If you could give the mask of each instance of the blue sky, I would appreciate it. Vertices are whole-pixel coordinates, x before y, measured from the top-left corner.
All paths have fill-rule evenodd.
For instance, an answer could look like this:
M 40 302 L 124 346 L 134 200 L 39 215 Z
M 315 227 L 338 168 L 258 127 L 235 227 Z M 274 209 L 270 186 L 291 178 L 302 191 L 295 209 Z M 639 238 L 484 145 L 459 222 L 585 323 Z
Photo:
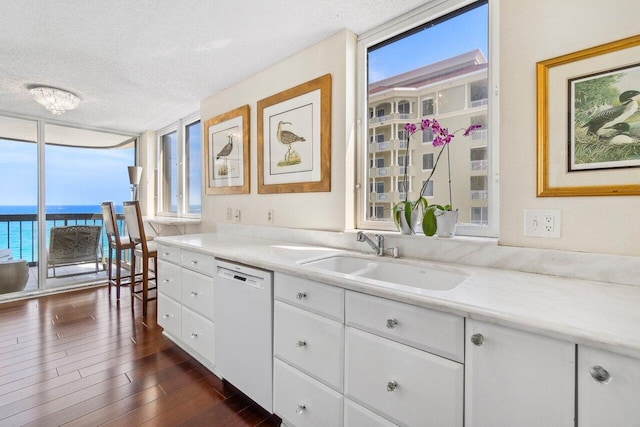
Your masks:
M 369 65 L 369 82 L 373 83 L 382 79 L 398 74 L 478 48 L 488 57 L 488 8 L 486 4 L 473 10 L 444 22 L 383 47 L 370 52 L 368 57 Z
M 118 204 L 130 198 L 130 187 L 128 177 L 127 166 L 134 164 L 134 148 L 105 150 L 73 148 L 47 145 L 45 154 L 47 179 L 46 190 L 47 205 L 83 205 L 98 204 L 106 200 L 111 200 Z M 0 193 L 0 205 L 37 205 L 37 147 L 35 143 L 29 143 L 0 140 L 0 182 L 8 183 Z

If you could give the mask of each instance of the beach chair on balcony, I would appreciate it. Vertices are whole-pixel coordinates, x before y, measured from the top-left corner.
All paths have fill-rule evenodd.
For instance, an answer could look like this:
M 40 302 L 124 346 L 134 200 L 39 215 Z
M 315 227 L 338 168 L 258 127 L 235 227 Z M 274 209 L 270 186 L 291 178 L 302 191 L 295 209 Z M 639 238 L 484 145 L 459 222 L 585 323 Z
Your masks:
M 77 225 L 72 226 L 54 227 L 50 229 L 50 239 L 48 253 L 48 266 L 52 269 L 53 277 L 56 277 L 56 267 L 76 265 L 87 263 L 95 263 L 95 272 L 99 272 L 100 254 L 99 244 L 100 240 L 101 226 Z

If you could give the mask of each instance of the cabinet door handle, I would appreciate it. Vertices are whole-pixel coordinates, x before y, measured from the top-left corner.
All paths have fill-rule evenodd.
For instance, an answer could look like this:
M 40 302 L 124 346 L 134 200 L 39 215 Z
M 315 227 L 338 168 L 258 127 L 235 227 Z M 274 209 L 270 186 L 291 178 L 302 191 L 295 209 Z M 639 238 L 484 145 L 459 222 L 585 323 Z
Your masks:
M 302 292 L 298 292 L 296 296 L 296 297 L 298 300 L 302 300 L 302 299 L 306 298 L 306 293 Z
M 192 332 L 190 335 L 191 338 L 194 339 L 198 337 L 200 335 L 196 332 Z
M 198 295 L 198 293 L 193 291 L 189 294 L 193 297 L 197 297 Z
M 301 348 L 306 346 L 306 341 L 304 340 L 300 340 L 296 343 L 296 347 L 299 348 Z
M 169 314 L 165 314 L 161 317 L 166 319 L 171 317 L 173 317 Z
M 192 264 L 197 265 L 198 264 L 198 260 L 192 260 L 191 262 Z
M 390 319 L 387 319 L 387 320 L 386 324 L 387 328 L 394 329 L 398 324 L 398 320 L 394 318 Z
M 593 366 L 590 370 L 590 374 L 592 378 L 596 381 L 605 384 L 611 381 L 611 376 L 609 372 L 604 368 L 602 366 L 596 365 L 597 366 Z
M 164 278 L 163 283 L 168 283 L 172 281 L 171 279 L 165 279 Z
M 473 334 L 470 339 L 470 340 L 474 345 L 478 346 L 482 346 L 484 341 L 484 337 L 482 334 L 478 333 L 477 334 Z
M 167 257 L 171 254 L 168 252 L 164 252 L 164 256 Z
M 298 414 L 302 414 L 306 409 L 306 405 L 304 404 L 298 404 L 296 408 L 296 413 Z
M 387 384 L 387 391 L 390 392 L 394 392 L 398 387 L 398 383 L 394 380 L 393 381 L 389 381 Z

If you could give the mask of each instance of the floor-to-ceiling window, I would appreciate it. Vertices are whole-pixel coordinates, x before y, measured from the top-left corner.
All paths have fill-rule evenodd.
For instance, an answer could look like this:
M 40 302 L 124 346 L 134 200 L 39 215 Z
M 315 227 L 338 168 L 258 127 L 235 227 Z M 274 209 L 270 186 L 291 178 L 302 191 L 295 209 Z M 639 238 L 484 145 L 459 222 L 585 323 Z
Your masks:
M 54 124 L 45 124 L 46 147 L 45 152 L 46 226 L 47 256 L 47 287 L 66 285 L 98 280 L 106 277 L 105 264 L 108 255 L 99 205 L 104 201 L 113 201 L 117 213 L 122 213 L 122 202 L 131 198 L 128 166 L 135 165 L 135 137 L 93 130 L 80 129 Z M 96 233 L 99 239 L 95 242 L 95 259 L 93 246 Z M 83 256 L 83 251 L 92 255 Z
M 114 202 L 117 212 L 121 212 L 122 201 L 130 199 L 131 195 L 127 167 L 136 164 L 135 136 L 77 128 L 45 121 L 0 116 L 0 181 L 3 185 L 0 190 L 0 262 L 0 294 L 0 299 L 13 295 L 16 287 L 9 289 L 15 280 L 15 271 L 9 271 L 8 265 L 26 263 L 28 267 L 28 282 L 18 292 L 30 292 L 49 287 L 68 286 L 103 280 L 106 276 L 105 263 L 107 255 L 99 203 L 109 200 Z M 91 247 L 87 249 L 88 236 L 83 228 L 91 228 L 95 235 Z M 78 248 L 85 248 L 91 256 L 78 255 Z
M 27 289 L 38 289 L 38 274 L 36 266 L 38 259 L 38 168 L 37 121 L 6 117 L 0 117 L 0 283 L 0 297 Z

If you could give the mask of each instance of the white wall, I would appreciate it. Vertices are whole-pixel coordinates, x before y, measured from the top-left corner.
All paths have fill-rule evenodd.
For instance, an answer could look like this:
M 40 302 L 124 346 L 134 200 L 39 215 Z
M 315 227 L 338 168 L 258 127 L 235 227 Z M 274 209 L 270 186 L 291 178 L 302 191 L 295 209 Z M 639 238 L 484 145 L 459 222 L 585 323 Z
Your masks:
M 250 195 L 203 195 L 202 217 L 203 223 L 199 231 L 213 231 L 216 222 L 226 222 L 226 208 L 241 210 L 241 223 L 248 224 L 341 231 L 347 228 L 353 228 L 353 209 L 345 207 L 352 204 L 353 195 L 344 189 L 354 187 L 354 162 L 353 158 L 355 103 L 355 58 L 356 36 L 348 31 L 343 31 L 227 89 L 204 100 L 201 104 L 201 119 L 203 123 L 208 119 L 246 104 L 250 105 Z M 286 194 L 257 194 L 257 101 L 328 73 L 332 75 L 331 164 L 331 192 Z M 267 222 L 267 209 L 274 209 L 274 220 L 271 224 Z
M 640 210 L 640 196 L 580 197 L 536 197 L 536 85 L 535 66 L 537 62 L 638 34 L 639 28 L 638 14 L 640 10 L 637 0 L 616 0 L 605 2 L 590 0 L 539 0 L 531 2 L 516 0 L 502 0 L 500 6 L 500 101 L 501 105 L 500 130 L 500 244 L 505 245 L 640 256 L 640 222 L 637 215 Z M 558 209 L 562 210 L 562 236 L 559 240 L 523 237 L 523 212 L 524 208 Z

